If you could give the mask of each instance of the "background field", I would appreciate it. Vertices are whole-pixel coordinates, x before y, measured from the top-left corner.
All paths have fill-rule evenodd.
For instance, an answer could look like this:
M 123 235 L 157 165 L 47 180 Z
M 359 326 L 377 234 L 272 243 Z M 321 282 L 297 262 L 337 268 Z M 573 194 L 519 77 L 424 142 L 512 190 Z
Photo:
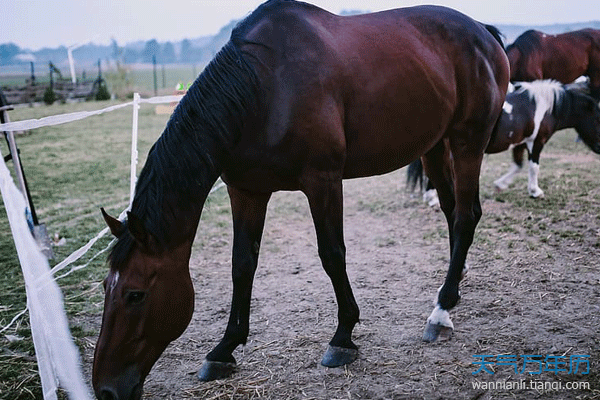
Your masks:
M 225 191 L 214 193 L 205 209 L 190 265 L 197 293 L 195 317 L 185 334 L 169 348 L 148 379 L 145 398 L 275 399 L 342 398 L 458 398 L 585 399 L 600 398 L 599 356 L 600 292 L 600 184 L 598 180 L 600 160 L 576 140 L 574 131 L 558 132 L 542 154 L 540 185 L 547 197 L 538 200 L 528 199 L 524 173 L 508 191 L 496 193 L 491 183 L 509 167 L 509 154 L 485 157 L 481 183 L 483 214 L 469 258 L 471 273 L 461 287 L 463 299 L 452 314 L 457 331 L 449 343 L 429 345 L 419 342 L 424 322 L 432 308 L 431 301 L 446 272 L 448 254 L 446 225 L 440 212 L 424 207 L 418 195 L 405 192 L 404 170 L 380 177 L 349 181 L 345 185 L 346 205 L 345 209 L 348 268 L 363 318 L 354 335 L 362 353 L 359 360 L 345 369 L 325 370 L 318 366 L 319 357 L 334 330 L 335 314 L 332 289 L 318 262 L 314 236 L 304 197 L 297 193 L 278 193 L 271 201 L 253 303 L 250 343 L 236 354 L 241 368 L 231 379 L 201 385 L 194 376 L 207 352 L 217 343 L 225 326 L 230 298 L 229 265 L 231 230 L 228 200 Z M 47 225 L 49 233 L 66 239 L 66 245 L 54 249 L 58 262 L 105 227 L 98 208 L 105 207 L 113 216 L 126 207 L 128 200 L 131 110 L 127 109 L 61 126 L 35 130 L 16 137 L 40 221 Z M 472 354 L 590 354 L 593 368 L 588 376 L 543 374 L 546 381 L 589 381 L 593 390 L 574 392 L 493 392 L 472 390 Z M 89 372 L 102 309 L 102 280 L 106 274 L 105 255 L 100 255 L 89 267 L 60 280 L 74 335 L 83 353 L 85 371 Z M 42 398 L 27 316 L 0 336 L 0 399 Z M 4 211 L 0 212 L 0 242 L 0 327 L 25 307 L 25 289 Z M 140 112 L 140 165 L 169 117 L 155 114 L 152 106 L 144 105 Z M 69 112 L 102 108 L 111 102 L 16 109 L 10 113 L 13 121 Z M 500 372 L 492 378 L 517 380 L 523 377 Z M 110 238 L 95 246 L 96 251 L 105 248 Z M 0 149 L 7 154 L 4 142 Z
M 145 96 L 150 96 L 154 94 L 154 73 L 152 64 L 138 64 L 118 65 L 114 63 L 109 67 L 103 67 L 102 76 L 107 82 L 110 93 L 121 99 L 130 98 L 133 92 L 137 92 Z M 197 76 L 202 70 L 204 64 L 169 64 L 165 65 L 158 65 L 156 71 L 157 94 L 172 94 L 177 84 L 181 83 L 185 85 L 194 81 Z M 0 86 L 15 87 L 24 87 L 30 77 L 29 66 L 20 66 L 12 68 L 4 67 L 0 69 Z M 41 70 L 46 71 L 48 65 L 36 67 L 36 84 L 45 84 L 49 83 L 49 72 L 38 72 Z M 92 81 L 98 77 L 97 68 L 88 70 L 85 78 Z M 63 71 L 64 79 L 71 80 L 70 76 L 67 69 Z M 81 79 L 81 74 L 78 74 L 78 79 Z M 54 80 L 58 79 L 55 73 Z

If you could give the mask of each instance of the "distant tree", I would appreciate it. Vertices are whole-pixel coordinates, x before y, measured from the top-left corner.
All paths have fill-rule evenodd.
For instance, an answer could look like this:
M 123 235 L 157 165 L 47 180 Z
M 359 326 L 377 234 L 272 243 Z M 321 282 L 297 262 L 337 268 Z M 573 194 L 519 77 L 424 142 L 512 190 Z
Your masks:
M 113 38 L 111 40 L 111 55 L 114 60 L 120 60 L 123 55 L 123 50 L 120 46 L 119 48 L 117 41 Z
M 174 45 L 170 42 L 166 42 L 163 46 L 160 61 L 162 63 L 174 63 L 177 61 L 176 58 Z
M 142 52 L 142 62 L 147 63 L 152 63 L 154 55 L 158 61 L 161 55 L 160 52 L 160 46 L 155 38 L 146 42 L 145 46 Z
M 181 43 L 181 48 L 180 61 L 183 62 L 190 62 L 191 60 L 191 53 L 192 47 L 191 43 L 189 39 L 184 39 Z
M 13 57 L 20 53 L 21 49 L 13 43 L 9 43 L 0 45 L 0 64 L 6 65 L 7 64 L 11 64 L 13 61 Z
M 123 62 L 127 64 L 135 63 L 139 61 L 140 55 L 135 49 L 126 47 L 124 50 L 123 55 Z

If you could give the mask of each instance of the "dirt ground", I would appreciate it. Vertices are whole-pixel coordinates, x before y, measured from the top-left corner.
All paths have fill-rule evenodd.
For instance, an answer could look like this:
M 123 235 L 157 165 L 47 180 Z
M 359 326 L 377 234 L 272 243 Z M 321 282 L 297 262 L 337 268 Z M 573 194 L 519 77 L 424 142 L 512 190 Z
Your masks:
M 449 256 L 446 223 L 441 212 L 424 206 L 419 194 L 406 193 L 404 169 L 382 177 L 345 181 L 345 230 L 348 272 L 361 313 L 361 322 L 353 331 L 360 353 L 358 360 L 344 368 L 326 369 L 319 362 L 335 329 L 337 311 L 332 287 L 322 268 L 317 253 L 315 235 L 305 198 L 299 193 L 277 193 L 271 200 L 253 292 L 249 344 L 233 353 L 238 362 L 237 372 L 230 378 L 205 384 L 195 377 L 207 353 L 220 341 L 227 322 L 231 293 L 230 264 L 231 220 L 224 190 L 207 204 L 190 265 L 196 293 L 195 315 L 186 332 L 165 351 L 146 380 L 144 398 L 151 399 L 589 399 L 600 398 L 600 334 L 600 222 L 597 212 L 573 212 L 573 218 L 558 218 L 499 199 L 491 187 L 491 179 L 482 179 L 482 202 L 484 214 L 469 255 L 470 272 L 461 285 L 462 300 L 450 314 L 456 328 L 451 341 L 429 344 L 421 341 L 425 321 L 432 310 L 434 294 L 445 278 Z M 538 376 L 530 363 L 525 373 L 517 373 L 508 365 L 487 366 L 496 373 L 477 372 L 476 355 L 515 355 L 523 362 L 523 355 L 561 356 L 590 355 L 590 374 L 543 371 Z M 502 382 L 538 385 L 533 389 L 474 389 L 476 382 Z M 565 385 L 589 382 L 591 390 L 566 390 Z M 600 190 L 595 188 L 587 194 L 600 206 Z M 525 183 L 522 179 L 514 191 L 526 199 Z M 92 361 L 92 342 L 86 356 L 86 370 Z M 546 189 L 545 204 L 552 204 L 552 189 Z M 568 213 L 569 203 L 556 214 Z

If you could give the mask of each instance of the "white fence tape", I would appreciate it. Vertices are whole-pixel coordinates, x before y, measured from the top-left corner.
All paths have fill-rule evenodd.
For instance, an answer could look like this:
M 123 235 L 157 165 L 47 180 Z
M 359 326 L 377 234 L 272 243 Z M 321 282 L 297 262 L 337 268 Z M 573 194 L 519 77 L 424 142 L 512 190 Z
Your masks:
M 26 203 L 22 194 L 17 188 L 0 153 L 0 188 L 24 277 L 27 296 L 27 306 L 29 310 L 31 330 L 36 354 L 44 399 L 57 399 L 57 386 L 63 387 L 72 399 L 91 399 L 90 391 L 84 382 L 79 352 L 72 339 L 63 305 L 62 294 L 57 284 L 48 273 L 50 268 L 46 259 L 39 249 L 37 244 L 30 231 L 25 217 Z
M 22 194 L 16 187 L 0 153 L 0 188 L 13 235 L 25 281 L 27 296 L 27 307 L 29 311 L 31 328 L 42 385 L 44 399 L 57 399 L 57 387 L 62 387 L 68 392 L 70 398 L 81 400 L 91 399 L 90 390 L 84 382 L 79 353 L 72 340 L 63 304 L 61 290 L 52 276 L 76 261 L 89 251 L 94 244 L 108 232 L 108 227 L 102 230 L 84 246 L 77 250 L 51 269 L 45 257 L 40 251 L 28 227 L 25 215 L 26 203 Z M 135 93 L 134 101 L 105 108 L 100 110 L 79 112 L 46 117 L 39 119 L 11 122 L 0 124 L 0 131 L 21 131 L 62 124 L 117 110 L 132 105 L 137 106 L 141 103 L 157 104 L 178 102 L 183 96 L 166 96 L 142 99 Z M 134 106 L 134 118 L 132 130 L 131 185 L 135 185 L 137 157 L 137 110 Z M 85 267 L 100 254 L 108 250 L 107 246 L 85 264 L 72 268 L 60 278 Z M 0 330 L 2 332 L 9 328 L 26 310 L 13 318 L 9 324 Z M 220 182 L 212 189 L 211 193 L 226 185 Z M 123 219 L 125 211 L 118 218 Z M 133 199 L 133 188 L 130 195 Z
M 45 117 L 44 118 L 12 122 L 0 124 L 0 131 L 20 131 L 34 129 L 42 127 L 58 125 L 84 119 L 92 116 L 114 111 L 126 107 L 131 106 L 134 102 L 129 102 L 108 107 L 100 110 L 90 111 L 84 111 Z M 179 101 L 183 97 L 180 95 L 176 96 L 164 96 L 147 99 L 140 99 L 140 103 L 146 103 L 155 104 L 175 102 Z

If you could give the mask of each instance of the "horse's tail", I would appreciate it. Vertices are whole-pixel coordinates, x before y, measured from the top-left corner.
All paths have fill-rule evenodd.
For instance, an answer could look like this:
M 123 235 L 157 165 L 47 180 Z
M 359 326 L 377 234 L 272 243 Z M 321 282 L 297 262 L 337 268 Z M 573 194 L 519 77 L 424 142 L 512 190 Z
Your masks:
M 506 52 L 506 48 L 503 40 L 504 36 L 499 29 L 492 25 L 484 24 L 484 26 L 492 35 L 495 38 Z
M 410 191 L 414 191 L 418 183 L 421 192 L 424 188 L 424 171 L 422 162 L 420 158 L 416 159 L 416 160 L 409 164 L 407 171 L 407 187 Z

